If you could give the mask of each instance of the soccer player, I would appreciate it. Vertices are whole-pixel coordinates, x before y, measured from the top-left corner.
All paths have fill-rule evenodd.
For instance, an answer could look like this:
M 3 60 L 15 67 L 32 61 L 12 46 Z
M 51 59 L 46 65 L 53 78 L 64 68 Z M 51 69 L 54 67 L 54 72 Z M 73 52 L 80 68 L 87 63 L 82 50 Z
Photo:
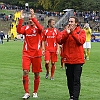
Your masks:
M 42 72 L 41 59 L 42 54 L 41 47 L 41 39 L 42 41 L 41 33 L 43 29 L 43 28 L 39 23 L 34 14 L 34 10 L 32 9 L 30 9 L 31 16 L 29 16 L 29 24 L 26 26 L 24 26 L 22 25 L 24 17 L 23 11 L 21 9 L 21 16 L 19 20 L 18 26 L 17 27 L 17 31 L 19 34 L 23 34 L 25 38 L 24 43 L 23 50 L 22 61 L 23 77 L 23 86 L 25 91 L 25 95 L 21 98 L 26 99 L 28 99 L 30 97 L 29 86 L 29 78 L 30 66 L 32 63 L 32 71 L 34 74 L 34 85 L 33 98 L 37 98 L 38 97 L 37 94 L 39 86 L 40 81 L 40 77 L 39 73 Z
M 90 55 L 91 43 L 91 32 L 92 34 L 91 28 L 90 28 L 88 23 L 87 22 L 84 26 L 84 29 L 86 33 L 86 41 L 83 46 L 84 47 L 84 51 L 85 59 L 88 60 L 89 60 Z
M 57 62 L 58 47 L 59 47 L 56 41 L 57 34 L 60 32 L 55 28 L 54 29 L 55 24 L 55 20 L 53 19 L 49 19 L 48 22 L 48 28 L 43 31 L 43 35 L 44 33 L 43 38 L 43 44 L 42 42 L 43 46 L 43 49 L 42 49 L 44 53 L 45 58 L 45 62 L 46 74 L 45 78 L 47 79 L 49 75 L 49 64 L 51 60 L 51 66 L 52 64 L 51 69 L 51 74 L 50 79 L 53 80 L 54 80 L 54 73 L 56 68 L 55 63 L 56 62 Z
M 61 45 L 59 45 L 60 51 L 61 63 L 61 68 L 64 69 L 63 56 L 63 44 Z M 68 24 L 69 23 L 65 23 L 63 26 L 65 30 L 66 28 Z
M 82 67 L 85 61 L 84 60 L 84 52 L 83 45 L 85 42 L 86 38 L 86 34 L 84 30 L 79 26 L 79 22 L 77 17 L 73 16 L 69 18 L 69 21 L 67 26 L 66 29 L 65 29 L 60 33 L 62 34 L 58 34 L 57 39 L 57 41 L 60 45 L 63 44 L 63 61 L 65 64 L 66 73 L 67 79 L 67 83 L 69 91 L 70 99 L 68 100 L 79 100 L 79 96 L 81 87 L 81 83 L 80 80 L 82 71 Z
M 64 69 L 63 56 L 63 44 L 61 45 L 59 45 L 60 50 L 60 54 L 61 60 L 60 59 L 61 64 L 61 68 Z

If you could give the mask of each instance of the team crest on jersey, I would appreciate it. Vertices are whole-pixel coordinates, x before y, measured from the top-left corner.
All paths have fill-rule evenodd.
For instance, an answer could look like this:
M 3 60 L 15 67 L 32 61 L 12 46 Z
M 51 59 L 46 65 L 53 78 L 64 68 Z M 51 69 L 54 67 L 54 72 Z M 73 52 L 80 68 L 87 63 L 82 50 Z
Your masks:
M 36 30 L 33 30 L 33 33 L 36 33 Z
M 36 36 L 37 34 L 35 29 L 34 28 L 32 36 Z

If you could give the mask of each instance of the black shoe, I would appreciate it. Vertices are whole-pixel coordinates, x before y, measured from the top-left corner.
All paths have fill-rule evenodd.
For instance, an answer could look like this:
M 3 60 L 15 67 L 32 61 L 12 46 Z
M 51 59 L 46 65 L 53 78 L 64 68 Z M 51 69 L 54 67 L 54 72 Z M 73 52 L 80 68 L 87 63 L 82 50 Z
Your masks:
M 49 73 L 46 73 L 46 74 L 45 78 L 48 79 Z
M 73 96 L 71 96 L 69 100 L 73 100 Z

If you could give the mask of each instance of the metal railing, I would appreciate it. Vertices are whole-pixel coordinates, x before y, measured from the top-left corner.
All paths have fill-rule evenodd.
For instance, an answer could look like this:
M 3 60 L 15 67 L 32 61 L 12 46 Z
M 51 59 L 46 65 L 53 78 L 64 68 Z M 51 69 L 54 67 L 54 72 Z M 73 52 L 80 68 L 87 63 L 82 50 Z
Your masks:
M 55 25 L 55 28 L 59 29 L 64 27 L 63 26 L 63 25 L 68 22 L 69 17 L 74 15 L 74 10 L 72 9 L 67 9 L 63 11 L 67 11 L 66 12 Z

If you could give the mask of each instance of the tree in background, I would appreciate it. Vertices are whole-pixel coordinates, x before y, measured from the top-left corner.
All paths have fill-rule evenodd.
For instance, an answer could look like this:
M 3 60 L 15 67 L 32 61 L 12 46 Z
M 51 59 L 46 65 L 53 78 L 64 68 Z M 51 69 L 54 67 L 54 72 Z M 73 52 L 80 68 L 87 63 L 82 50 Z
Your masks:
M 29 3 L 29 6 L 32 8 L 44 10 L 53 11 L 61 11 L 65 9 L 69 9 L 67 8 L 81 11 L 89 11 L 87 10 L 91 11 L 95 10 L 93 11 L 100 10 L 100 0 L 27 0 L 29 1 L 25 0 L 0 0 L 2 2 L 9 4 L 20 6 L 24 7 L 25 5 L 25 3 Z

